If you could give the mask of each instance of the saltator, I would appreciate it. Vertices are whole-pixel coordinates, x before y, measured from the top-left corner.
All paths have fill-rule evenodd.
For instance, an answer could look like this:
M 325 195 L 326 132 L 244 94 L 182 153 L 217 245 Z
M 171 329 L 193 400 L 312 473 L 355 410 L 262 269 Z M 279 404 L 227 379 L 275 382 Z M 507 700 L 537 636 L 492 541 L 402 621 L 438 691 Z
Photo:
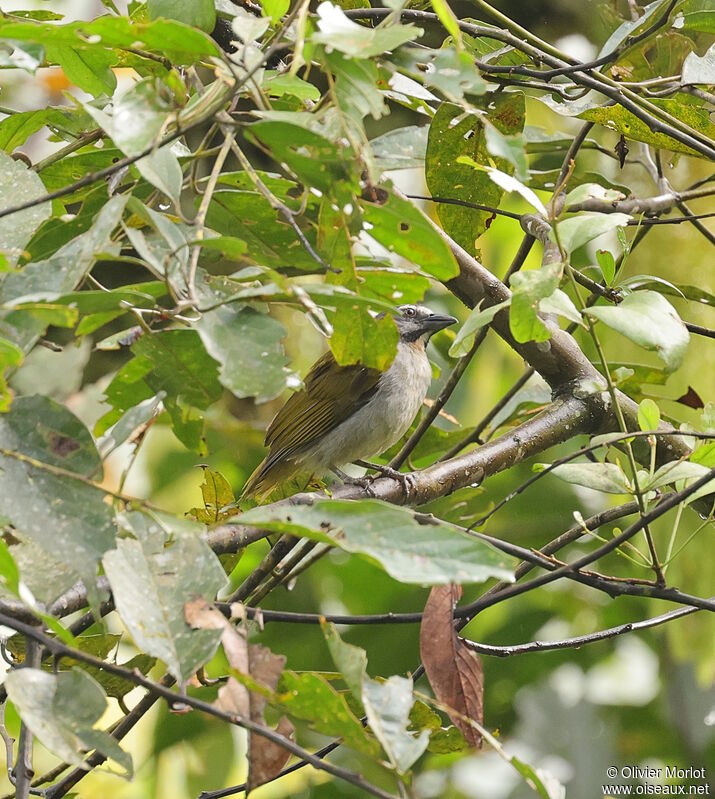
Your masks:
M 458 321 L 453 317 L 434 313 L 428 308 L 418 305 L 403 305 L 398 308 L 395 318 L 399 336 L 396 358 L 385 372 L 358 364 L 341 366 L 329 351 L 313 365 L 304 381 L 304 387 L 290 396 L 270 424 L 264 441 L 270 452 L 248 479 L 241 498 L 252 496 L 263 498 L 299 471 L 311 472 L 317 477 L 332 471 L 344 478 L 339 466 L 373 457 L 388 449 L 404 435 L 421 406 L 431 381 L 432 371 L 426 352 L 426 346 L 432 334 Z

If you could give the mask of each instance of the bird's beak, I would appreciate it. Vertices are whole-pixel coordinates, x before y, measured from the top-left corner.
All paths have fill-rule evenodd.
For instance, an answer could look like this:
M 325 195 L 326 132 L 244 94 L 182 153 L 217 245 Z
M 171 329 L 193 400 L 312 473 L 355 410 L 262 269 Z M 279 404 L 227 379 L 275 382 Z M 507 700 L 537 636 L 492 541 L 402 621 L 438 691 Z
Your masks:
M 434 333 L 456 323 L 458 321 L 454 316 L 435 314 L 433 314 L 423 320 L 422 325 L 426 332 Z

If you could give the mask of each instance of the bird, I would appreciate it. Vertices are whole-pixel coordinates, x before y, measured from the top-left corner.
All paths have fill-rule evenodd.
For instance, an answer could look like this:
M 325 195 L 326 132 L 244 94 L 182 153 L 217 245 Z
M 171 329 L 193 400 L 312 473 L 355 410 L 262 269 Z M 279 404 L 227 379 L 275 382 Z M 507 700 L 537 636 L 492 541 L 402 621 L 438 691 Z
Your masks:
M 377 467 L 364 461 L 385 452 L 404 435 L 422 405 L 432 379 L 432 369 L 425 349 L 432 334 L 458 322 L 455 317 L 435 313 L 423 305 L 407 304 L 398 307 L 394 316 L 399 335 L 396 357 L 385 372 L 361 364 L 339 365 L 330 350 L 315 362 L 304 379 L 303 388 L 290 396 L 269 425 L 265 438 L 268 454 L 251 475 L 244 486 L 240 499 L 254 498 L 260 501 L 299 472 L 312 472 L 313 476 L 322 477 L 332 472 L 345 482 L 352 482 L 340 467 L 356 461 L 401 480 L 402 474 L 386 467 Z

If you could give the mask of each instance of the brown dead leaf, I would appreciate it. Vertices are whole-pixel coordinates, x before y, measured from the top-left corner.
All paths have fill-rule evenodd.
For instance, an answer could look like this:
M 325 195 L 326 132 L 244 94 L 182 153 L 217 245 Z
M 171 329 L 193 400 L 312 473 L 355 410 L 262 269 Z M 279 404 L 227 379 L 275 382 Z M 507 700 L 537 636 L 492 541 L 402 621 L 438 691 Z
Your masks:
M 433 586 L 426 604 L 420 630 L 420 652 L 427 676 L 437 699 L 457 713 L 449 714 L 453 723 L 462 733 L 468 745 L 472 747 L 480 747 L 482 742 L 480 733 L 464 720 L 465 716 L 483 725 L 484 680 L 482 664 L 478 655 L 468 648 L 457 635 L 453 623 L 453 609 L 462 592 L 461 587 L 455 585 Z
M 677 399 L 676 402 L 687 406 L 694 409 L 700 409 L 705 407 L 703 401 L 697 392 L 693 388 L 692 386 L 689 386 L 687 392 Z
M 240 630 L 226 619 L 221 612 L 202 598 L 185 603 L 184 610 L 186 622 L 194 628 L 221 629 L 221 642 L 228 661 L 231 667 L 244 674 L 250 673 L 249 665 L 248 646 L 244 629 Z M 216 706 L 225 711 L 246 717 L 250 716 L 249 690 L 233 677 L 229 677 L 228 681 L 219 691 Z
M 251 733 L 248 748 L 249 769 L 247 787 L 249 791 L 269 781 L 278 774 L 290 757 L 288 750 L 256 733 Z M 274 691 L 285 665 L 285 656 L 276 655 L 262 645 L 249 645 L 249 653 L 250 673 L 254 680 Z M 264 696 L 251 691 L 250 696 L 250 716 L 253 721 L 265 725 L 263 714 L 267 700 Z M 276 731 L 293 741 L 294 727 L 284 715 L 279 720 Z
M 222 630 L 221 641 L 230 667 L 247 676 L 274 693 L 285 664 L 285 656 L 273 654 L 267 647 L 259 645 L 248 645 L 245 630 L 237 627 L 225 618 L 222 613 L 203 599 L 198 599 L 185 604 L 185 618 L 192 627 Z M 273 779 L 280 771 L 290 757 L 290 751 L 254 732 L 249 732 L 248 750 L 247 754 L 249 766 L 247 792 Z M 257 691 L 250 691 L 232 675 L 219 690 L 215 706 L 228 713 L 244 716 L 261 725 L 267 726 L 263 715 L 268 698 Z M 279 721 L 276 731 L 285 737 L 293 740 L 294 730 L 292 723 L 284 716 Z

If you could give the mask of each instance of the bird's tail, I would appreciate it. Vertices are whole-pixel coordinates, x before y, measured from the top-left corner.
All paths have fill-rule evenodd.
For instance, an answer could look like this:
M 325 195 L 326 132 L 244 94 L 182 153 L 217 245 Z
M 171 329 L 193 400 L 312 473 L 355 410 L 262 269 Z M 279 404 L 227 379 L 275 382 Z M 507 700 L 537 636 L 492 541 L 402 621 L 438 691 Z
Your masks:
M 261 462 L 248 479 L 241 493 L 239 500 L 247 499 L 252 497 L 261 502 L 295 474 L 296 466 L 293 462 L 286 460 L 270 462 L 268 457 Z

